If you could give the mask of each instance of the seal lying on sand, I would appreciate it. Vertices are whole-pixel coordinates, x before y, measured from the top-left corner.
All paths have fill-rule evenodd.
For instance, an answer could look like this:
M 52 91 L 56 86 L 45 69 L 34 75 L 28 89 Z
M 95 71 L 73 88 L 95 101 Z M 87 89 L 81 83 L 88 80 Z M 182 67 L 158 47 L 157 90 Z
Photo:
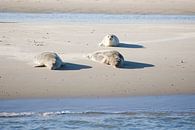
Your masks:
M 119 45 L 119 39 L 117 38 L 118 37 L 112 34 L 107 34 L 109 35 L 106 35 L 103 39 L 101 43 L 99 43 L 99 46 L 110 47 L 115 47 Z
M 46 67 L 52 70 L 54 70 L 58 69 L 64 65 L 64 64 L 61 59 L 56 53 L 50 52 L 44 52 L 40 54 L 36 56 L 35 56 L 34 60 L 35 64 L 38 64 L 34 67 Z
M 87 57 L 91 60 L 96 62 L 103 63 L 109 65 L 111 65 L 116 68 L 117 67 L 122 67 L 124 62 L 124 58 L 118 51 L 110 50 L 99 50 L 101 51 L 97 51 L 93 53 L 88 55 Z

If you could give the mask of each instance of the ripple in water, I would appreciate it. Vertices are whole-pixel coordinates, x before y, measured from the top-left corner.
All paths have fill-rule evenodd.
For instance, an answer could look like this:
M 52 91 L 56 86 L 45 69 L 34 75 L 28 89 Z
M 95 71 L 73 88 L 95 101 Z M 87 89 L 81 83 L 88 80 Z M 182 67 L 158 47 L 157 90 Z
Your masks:
M 51 130 L 56 129 L 61 130 L 68 129 L 97 129 L 97 130 L 101 129 L 105 130 L 112 129 L 124 129 L 140 130 L 144 129 L 148 130 L 153 129 L 160 129 L 164 130 L 171 129 L 191 130 L 195 128 L 195 95 L 185 95 L 183 96 L 164 96 L 132 97 L 125 98 L 87 99 L 45 99 L 23 100 L 0 100 L 0 130 L 15 129 L 31 130 L 38 129 L 47 129 Z

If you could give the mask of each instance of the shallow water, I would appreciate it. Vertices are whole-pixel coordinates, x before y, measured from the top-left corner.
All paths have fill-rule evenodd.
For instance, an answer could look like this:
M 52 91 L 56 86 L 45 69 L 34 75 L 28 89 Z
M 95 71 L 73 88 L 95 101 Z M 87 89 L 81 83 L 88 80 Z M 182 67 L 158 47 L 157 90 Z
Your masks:
M 69 99 L 65 98 L 59 99 L 38 99 L 4 100 L 0 100 L 0 129 L 6 130 L 9 129 L 59 129 L 103 129 L 129 129 L 135 130 L 144 129 L 160 129 L 164 130 L 171 129 L 191 130 L 195 128 L 195 95 L 177 95 L 175 96 L 154 96 L 136 97 L 114 98 L 75 98 Z
M 70 22 L 93 23 L 140 23 L 195 23 L 195 15 L 143 15 L 123 14 L 119 15 L 115 14 L 95 14 L 77 13 L 0 13 L 0 22 Z

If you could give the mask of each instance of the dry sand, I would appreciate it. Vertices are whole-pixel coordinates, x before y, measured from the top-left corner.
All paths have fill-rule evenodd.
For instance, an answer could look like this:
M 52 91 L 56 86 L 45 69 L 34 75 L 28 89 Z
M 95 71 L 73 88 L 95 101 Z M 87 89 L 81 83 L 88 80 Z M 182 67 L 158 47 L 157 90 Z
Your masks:
M 109 96 L 153 95 L 178 94 L 184 94 L 195 93 L 195 66 L 194 68 L 195 60 L 195 25 L 193 24 L 97 24 L 55 23 L 27 23 L 0 23 L 0 99 L 7 98 L 55 97 L 83 97 L 90 96 L 94 97 Z M 105 65 L 96 63 L 85 58 L 84 55 L 97 50 L 106 49 L 102 47 L 98 47 L 98 44 L 107 33 L 113 33 L 117 35 L 123 44 L 123 46 L 109 49 L 117 50 L 123 54 L 128 64 L 125 68 L 118 69 Z M 49 70 L 46 68 L 33 68 L 33 57 L 37 54 L 45 51 L 52 51 L 58 53 L 67 64 L 66 70 Z
M 89 13 L 126 13 L 157 14 L 195 14 L 195 1 L 193 0 L 0 0 L 0 12 L 32 12 L 36 13 L 41 12 L 71 12 L 84 13 L 82 12 Z

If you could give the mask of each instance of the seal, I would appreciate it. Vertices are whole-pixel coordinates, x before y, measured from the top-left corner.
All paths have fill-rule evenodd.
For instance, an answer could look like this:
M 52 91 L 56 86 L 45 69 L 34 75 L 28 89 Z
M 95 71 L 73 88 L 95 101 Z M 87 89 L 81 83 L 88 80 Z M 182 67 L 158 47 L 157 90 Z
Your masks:
M 110 47 L 115 47 L 119 45 L 119 40 L 117 36 L 113 34 L 108 34 L 108 36 L 107 34 L 99 44 L 99 46 Z
M 118 51 L 112 50 L 99 50 L 101 51 L 97 51 L 92 53 L 88 55 L 87 54 L 87 58 L 93 61 L 109 65 L 113 66 L 115 68 L 119 68 L 123 66 L 124 62 L 124 58 Z
M 60 69 L 64 64 L 61 59 L 56 53 L 50 52 L 44 52 L 40 54 L 36 56 L 35 55 L 34 62 L 36 64 L 38 64 L 34 67 L 46 67 L 52 70 Z

